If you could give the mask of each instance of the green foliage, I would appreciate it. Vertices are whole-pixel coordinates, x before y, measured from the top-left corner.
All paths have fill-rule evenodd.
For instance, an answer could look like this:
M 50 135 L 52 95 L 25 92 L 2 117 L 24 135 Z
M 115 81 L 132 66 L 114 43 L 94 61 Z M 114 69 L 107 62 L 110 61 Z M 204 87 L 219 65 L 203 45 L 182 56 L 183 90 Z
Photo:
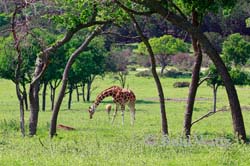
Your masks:
M 169 70 L 168 70 L 165 72 L 163 74 L 164 77 L 177 78 L 187 78 L 191 77 L 191 74 L 192 73 L 179 71 L 175 69 L 171 69 Z
M 0 46 L 0 77 L 14 81 L 15 79 L 15 72 L 17 61 L 17 54 L 14 48 L 13 41 L 12 37 L 7 37 L 2 40 L 2 44 Z M 31 80 L 31 78 L 32 70 L 35 64 L 36 53 L 38 52 L 38 47 L 37 49 L 38 44 L 36 44 L 29 38 L 27 38 L 27 42 L 26 43 L 22 43 L 21 47 L 22 57 L 22 63 L 20 71 L 20 76 L 21 80 L 20 80 L 22 84 L 25 84 Z
M 222 79 L 217 70 L 215 66 L 212 64 L 212 66 L 211 64 L 205 73 L 206 76 L 207 74 L 210 78 L 206 80 L 208 86 L 218 86 L 216 87 L 223 85 L 223 83 Z
M 14 50 L 13 51 L 12 38 L 10 37 L 6 38 L 1 38 L 0 47 L 0 77 L 7 79 L 13 80 L 14 81 L 15 63 L 15 56 L 16 54 Z
M 112 21 L 118 23 L 116 24 L 120 24 L 122 23 L 126 20 L 128 20 L 128 17 L 126 13 L 110 0 L 101 1 L 97 0 L 82 0 L 78 1 L 72 0 L 66 0 L 62 1 L 56 1 L 55 4 L 56 6 L 60 6 L 57 10 L 61 11 L 60 15 L 47 16 L 52 18 L 57 24 L 57 26 L 62 27 L 64 27 L 69 30 L 70 29 L 75 28 L 77 25 L 84 24 L 90 21 Z
M 182 40 L 174 37 L 170 35 L 164 35 L 164 36 L 157 38 L 155 37 L 150 39 L 149 41 L 155 54 L 158 55 L 171 55 L 175 54 L 179 52 L 188 52 L 190 47 L 190 45 L 186 43 Z M 142 42 L 138 44 L 138 48 L 135 50 L 133 50 L 137 53 L 142 54 L 148 54 L 146 48 L 146 47 L 143 42 Z
M 235 85 L 249 85 L 250 83 L 250 74 L 247 72 L 245 72 L 237 68 L 236 69 L 232 69 L 230 72 L 230 75 Z
M 249 28 L 250 28 L 250 17 L 245 20 L 246 23 L 246 27 Z
M 247 41 L 238 33 L 230 35 L 224 42 L 223 45 L 223 57 L 226 63 L 237 66 L 245 65 L 250 57 L 250 42 Z
M 215 12 L 216 12 L 221 8 L 223 8 L 228 11 L 230 9 L 235 5 L 236 1 L 234 0 L 215 0 L 217 1 L 211 0 L 213 1 L 209 0 L 177 0 L 173 1 L 175 2 L 179 5 L 186 11 L 190 12 L 194 9 L 199 13 L 204 15 L 205 14 L 210 11 Z
M 5 13 L 0 13 L 0 27 L 5 25 L 9 23 L 10 21 L 10 16 Z
M 242 70 L 238 68 L 229 68 L 229 73 L 234 84 L 237 85 L 241 85 L 241 86 L 245 85 L 249 85 L 250 83 L 250 75 L 249 73 Z M 209 69 L 205 72 L 205 74 L 210 76 L 211 78 L 207 80 L 207 85 L 212 86 L 222 86 L 224 85 L 220 75 L 219 74 L 217 70 L 214 65 L 210 65 Z
M 77 58 L 73 65 L 70 73 L 69 78 L 70 83 L 87 82 L 90 76 L 103 75 L 104 73 L 104 66 L 106 50 L 104 46 L 105 42 L 103 38 L 99 37 L 94 39 L 93 39 L 85 51 L 80 54 Z M 79 45 L 81 41 L 80 38 L 76 38 L 71 42 L 69 44 L 71 48 L 71 50 L 77 46 L 75 45 Z M 72 52 L 70 50 L 66 55 L 70 56 Z

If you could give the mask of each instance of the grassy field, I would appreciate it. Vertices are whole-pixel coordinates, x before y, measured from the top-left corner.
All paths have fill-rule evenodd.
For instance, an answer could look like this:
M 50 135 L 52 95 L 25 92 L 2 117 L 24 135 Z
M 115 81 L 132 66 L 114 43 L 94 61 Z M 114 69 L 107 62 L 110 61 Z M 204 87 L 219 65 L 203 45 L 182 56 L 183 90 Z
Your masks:
M 153 78 L 139 78 L 131 74 L 128 78 L 128 82 L 129 88 L 135 92 L 137 99 L 136 110 L 137 108 L 135 126 L 130 126 L 130 115 L 127 110 L 125 114 L 125 125 L 121 126 L 121 115 L 117 116 L 115 123 L 111 125 L 104 110 L 106 103 L 111 103 L 112 99 L 108 98 L 100 105 L 92 120 L 90 121 L 87 109 L 92 103 L 77 102 L 75 95 L 73 102 L 71 111 L 66 109 L 68 96 L 65 98 L 58 117 L 58 123 L 76 128 L 76 131 L 70 131 L 58 130 L 58 136 L 51 140 L 48 135 L 51 114 L 49 102 L 48 101 L 47 110 L 39 113 L 39 120 L 37 136 L 31 138 L 29 137 L 22 138 L 19 129 L 19 115 L 18 102 L 15 93 L 14 85 L 9 81 L 0 78 L 0 165 L 40 165 L 38 166 L 47 165 L 72 165 L 128 166 L 147 165 L 151 166 L 182 165 L 198 166 L 209 165 L 250 165 L 249 149 L 249 145 L 243 145 L 236 142 L 234 138 L 231 117 L 230 111 L 220 112 L 194 125 L 192 129 L 193 136 L 190 142 L 185 141 L 182 137 L 182 128 L 188 88 L 173 88 L 173 83 L 177 81 L 189 81 L 189 79 L 179 79 L 163 78 L 161 79 L 167 101 L 166 102 L 167 115 L 169 126 L 169 137 L 164 139 L 161 135 L 160 112 L 157 92 Z M 195 108 L 194 119 L 196 119 L 212 109 L 212 90 L 204 84 L 200 88 L 198 92 Z M 247 109 L 250 105 L 250 87 L 237 87 L 241 105 L 245 108 L 243 112 L 246 129 L 249 137 L 250 125 L 250 113 Z M 92 94 L 92 101 L 100 91 L 114 84 L 109 75 L 103 79 L 99 78 L 95 81 L 93 87 L 98 87 Z M 228 106 L 228 102 L 224 88 L 220 88 L 218 92 L 218 108 Z M 29 112 L 25 112 L 26 122 L 26 131 L 28 131 L 28 126 Z

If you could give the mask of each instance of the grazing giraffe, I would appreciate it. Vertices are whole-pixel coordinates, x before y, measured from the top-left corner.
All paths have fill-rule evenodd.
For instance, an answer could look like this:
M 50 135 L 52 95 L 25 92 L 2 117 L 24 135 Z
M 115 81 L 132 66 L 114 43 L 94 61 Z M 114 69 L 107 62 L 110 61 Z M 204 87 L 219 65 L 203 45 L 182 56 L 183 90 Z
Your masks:
M 132 126 L 134 124 L 135 116 L 135 104 L 136 98 L 134 94 L 131 90 L 121 88 L 117 86 L 113 86 L 107 89 L 106 89 L 99 94 L 96 99 L 92 106 L 90 107 L 89 108 L 90 119 L 92 119 L 93 115 L 94 114 L 97 107 L 101 102 L 104 98 L 111 96 L 113 98 L 113 102 L 116 104 L 116 108 L 113 116 L 112 123 L 113 123 L 117 113 L 117 112 L 120 106 L 121 107 L 122 115 L 122 124 L 124 124 L 124 116 L 125 106 L 126 104 L 129 106 L 131 115 L 131 122 Z
M 110 121 L 110 114 L 112 107 L 112 105 L 111 104 L 107 104 L 106 107 L 106 112 L 108 113 L 108 117 Z

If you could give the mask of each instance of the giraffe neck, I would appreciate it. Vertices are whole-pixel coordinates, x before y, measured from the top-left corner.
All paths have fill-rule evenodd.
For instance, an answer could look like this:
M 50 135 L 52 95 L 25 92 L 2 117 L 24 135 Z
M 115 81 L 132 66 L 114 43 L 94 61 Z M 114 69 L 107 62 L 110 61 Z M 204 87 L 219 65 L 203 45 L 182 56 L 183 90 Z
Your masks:
M 114 97 L 115 96 L 117 92 L 115 88 L 109 88 L 105 90 L 100 93 L 97 97 L 94 103 L 95 108 L 101 103 L 104 98 L 105 100 L 105 98 L 110 96 Z

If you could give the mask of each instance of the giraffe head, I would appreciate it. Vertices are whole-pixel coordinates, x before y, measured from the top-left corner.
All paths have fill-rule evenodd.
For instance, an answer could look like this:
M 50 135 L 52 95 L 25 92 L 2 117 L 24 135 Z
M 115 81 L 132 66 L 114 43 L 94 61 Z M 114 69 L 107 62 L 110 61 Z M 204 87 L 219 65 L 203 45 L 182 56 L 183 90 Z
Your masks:
M 94 118 L 93 117 L 93 113 L 94 115 L 96 107 L 93 103 L 93 105 L 89 107 L 88 111 L 90 116 L 90 119 Z

